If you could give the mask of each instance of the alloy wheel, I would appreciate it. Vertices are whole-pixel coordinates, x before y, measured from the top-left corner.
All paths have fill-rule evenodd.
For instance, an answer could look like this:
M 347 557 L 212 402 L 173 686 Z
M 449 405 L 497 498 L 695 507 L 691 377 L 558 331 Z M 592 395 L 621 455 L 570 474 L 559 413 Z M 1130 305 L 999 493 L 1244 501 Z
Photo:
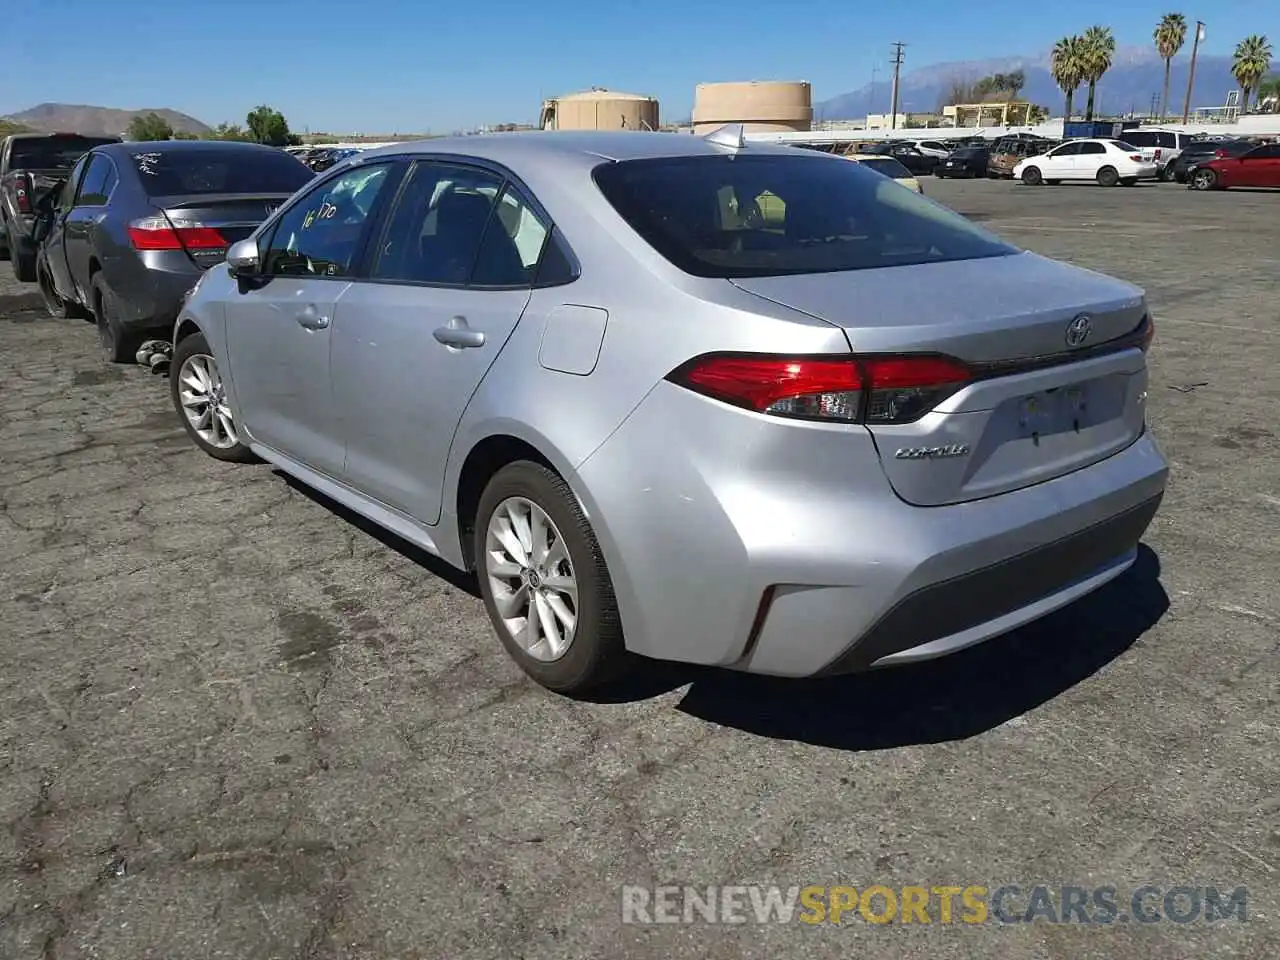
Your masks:
M 238 435 L 215 360 L 210 355 L 194 354 L 185 359 L 178 373 L 179 385 L 178 391 L 182 409 L 193 431 L 205 442 L 217 449 L 230 449 L 239 443 Z
M 549 515 L 534 502 L 523 497 L 510 497 L 498 504 L 487 525 L 483 564 L 497 612 L 512 640 L 533 659 L 545 662 L 557 661 L 567 653 L 574 639 L 578 613 L 578 587 L 565 540 Z
M 1208 190 L 1214 185 L 1215 177 L 1213 173 L 1209 171 L 1202 170 L 1196 172 L 1193 179 L 1194 186 L 1200 190 Z

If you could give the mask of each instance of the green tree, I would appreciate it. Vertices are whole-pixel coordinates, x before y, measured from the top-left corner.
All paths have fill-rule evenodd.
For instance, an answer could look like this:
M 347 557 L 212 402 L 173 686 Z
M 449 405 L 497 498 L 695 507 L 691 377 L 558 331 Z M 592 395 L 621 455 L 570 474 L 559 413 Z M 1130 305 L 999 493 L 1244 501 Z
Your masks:
M 253 140 L 259 143 L 275 146 L 285 146 L 289 144 L 290 130 L 282 113 L 267 105 L 260 105 L 247 115 L 246 124 Z
M 174 133 L 173 127 L 168 121 L 153 111 L 146 114 L 135 114 L 130 121 L 127 133 L 127 139 L 133 141 L 156 141 L 173 139 Z
M 1187 21 L 1182 13 L 1170 13 L 1164 15 L 1154 31 L 1153 37 L 1156 48 L 1164 63 L 1164 76 L 1160 116 L 1165 120 L 1168 116 L 1168 103 L 1170 80 L 1171 62 L 1184 45 L 1187 31 Z
M 253 139 L 252 135 L 239 125 L 223 122 L 213 129 L 204 134 L 202 138 L 209 140 L 249 141 Z
M 186 131 L 176 131 L 173 136 L 173 139 L 178 140 L 196 140 L 200 138 L 196 134 Z
M 1094 108 L 1097 83 L 1112 65 L 1116 48 L 1115 40 L 1110 28 L 1096 25 L 1088 28 L 1082 38 L 1083 52 L 1084 80 L 1088 82 L 1088 96 L 1085 120 L 1091 122 L 1094 118 Z
M 1272 55 L 1272 47 L 1266 36 L 1253 34 L 1238 43 L 1233 54 L 1232 74 L 1241 89 L 1241 113 L 1247 113 L 1252 92 L 1257 88 L 1269 69 Z
M 1063 122 L 1070 121 L 1073 114 L 1073 106 L 1074 94 L 1083 81 L 1085 74 L 1083 41 L 1081 37 L 1075 35 L 1062 38 L 1055 44 L 1051 56 L 1051 72 L 1055 81 L 1066 96 Z
M 1258 104 L 1262 111 L 1271 113 L 1280 112 L 1280 74 L 1271 74 L 1260 82 L 1257 89 Z

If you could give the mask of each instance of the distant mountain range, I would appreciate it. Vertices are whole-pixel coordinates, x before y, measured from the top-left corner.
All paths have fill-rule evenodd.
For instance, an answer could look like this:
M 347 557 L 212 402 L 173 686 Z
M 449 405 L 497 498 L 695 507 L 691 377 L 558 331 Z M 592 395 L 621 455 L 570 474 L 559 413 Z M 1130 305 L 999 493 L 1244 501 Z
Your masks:
M 210 127 L 189 115 L 166 108 L 147 108 L 136 110 L 127 110 L 94 106 L 53 103 L 44 103 L 4 118 L 38 132 L 71 132 L 101 136 L 124 136 L 133 117 L 154 112 L 168 122 L 176 132 L 200 134 L 210 131 Z
M 1049 52 L 1043 54 L 935 64 L 903 73 L 900 80 L 899 111 L 903 113 L 935 113 L 955 81 L 974 81 L 992 74 L 1023 70 L 1028 84 L 1019 96 L 1049 109 L 1053 116 L 1061 116 L 1066 98 L 1051 76 Z M 1164 63 L 1152 47 L 1118 48 L 1113 65 L 1098 83 L 1094 112 L 1114 115 L 1132 112 L 1147 113 L 1151 108 L 1153 94 L 1158 98 L 1163 86 Z M 860 120 L 869 113 L 889 113 L 892 80 L 882 76 L 874 83 L 814 104 L 815 120 Z M 1223 105 L 1228 92 L 1237 88 L 1230 71 L 1232 61 L 1230 56 L 1198 56 L 1191 109 Z M 1190 60 L 1189 50 L 1173 60 L 1169 96 L 1169 113 L 1180 119 L 1186 90 Z M 1077 91 L 1073 108 L 1083 114 L 1087 97 L 1087 86 L 1083 85 Z

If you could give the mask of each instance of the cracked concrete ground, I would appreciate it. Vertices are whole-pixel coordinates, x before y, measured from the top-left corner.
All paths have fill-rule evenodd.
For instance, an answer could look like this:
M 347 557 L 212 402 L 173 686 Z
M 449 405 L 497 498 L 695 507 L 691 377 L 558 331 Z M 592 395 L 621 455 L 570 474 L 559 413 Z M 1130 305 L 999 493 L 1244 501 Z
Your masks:
M 1280 521 L 1278 267 L 1280 194 L 1194 194 L 1170 185 L 1113 190 L 926 181 L 926 190 L 1025 247 L 1134 280 L 1148 289 L 1157 320 L 1150 403 L 1153 428 L 1172 462 L 1172 485 L 1136 570 L 1098 595 L 1030 628 L 935 664 L 834 681 L 793 683 L 654 667 L 610 702 L 568 703 L 527 683 L 503 653 L 469 584 L 261 466 L 224 466 L 196 452 L 179 429 L 161 376 L 99 362 L 90 325 L 46 318 L 29 288 L 0 279 L 0 935 L 4 960 L 544 958 L 950 957 L 1280 957 L 1280 713 L 1277 709 Z M 622 926 L 622 883 L 906 884 L 1248 886 L 1248 922 L 1069 925 Z

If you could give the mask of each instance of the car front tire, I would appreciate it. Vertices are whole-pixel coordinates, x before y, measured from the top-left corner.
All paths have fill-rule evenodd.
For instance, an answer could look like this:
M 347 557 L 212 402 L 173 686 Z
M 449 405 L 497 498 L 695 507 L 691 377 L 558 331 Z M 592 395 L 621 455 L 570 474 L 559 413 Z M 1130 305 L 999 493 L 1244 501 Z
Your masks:
M 1022 182 L 1027 185 L 1032 186 L 1040 185 L 1043 181 L 1042 173 L 1038 167 L 1031 166 L 1024 169 L 1021 175 Z
M 188 435 L 197 446 L 212 458 L 227 462 L 250 463 L 259 459 L 243 441 L 226 397 L 221 372 L 203 333 L 194 333 L 181 340 L 174 350 L 170 365 L 170 384 L 171 400 Z
M 545 688 L 568 695 L 582 694 L 618 677 L 629 665 L 618 609 L 608 570 L 592 527 L 573 492 L 561 477 L 540 463 L 519 460 L 500 469 L 487 484 L 478 507 L 474 535 L 476 571 L 486 610 L 503 646 L 525 673 Z

